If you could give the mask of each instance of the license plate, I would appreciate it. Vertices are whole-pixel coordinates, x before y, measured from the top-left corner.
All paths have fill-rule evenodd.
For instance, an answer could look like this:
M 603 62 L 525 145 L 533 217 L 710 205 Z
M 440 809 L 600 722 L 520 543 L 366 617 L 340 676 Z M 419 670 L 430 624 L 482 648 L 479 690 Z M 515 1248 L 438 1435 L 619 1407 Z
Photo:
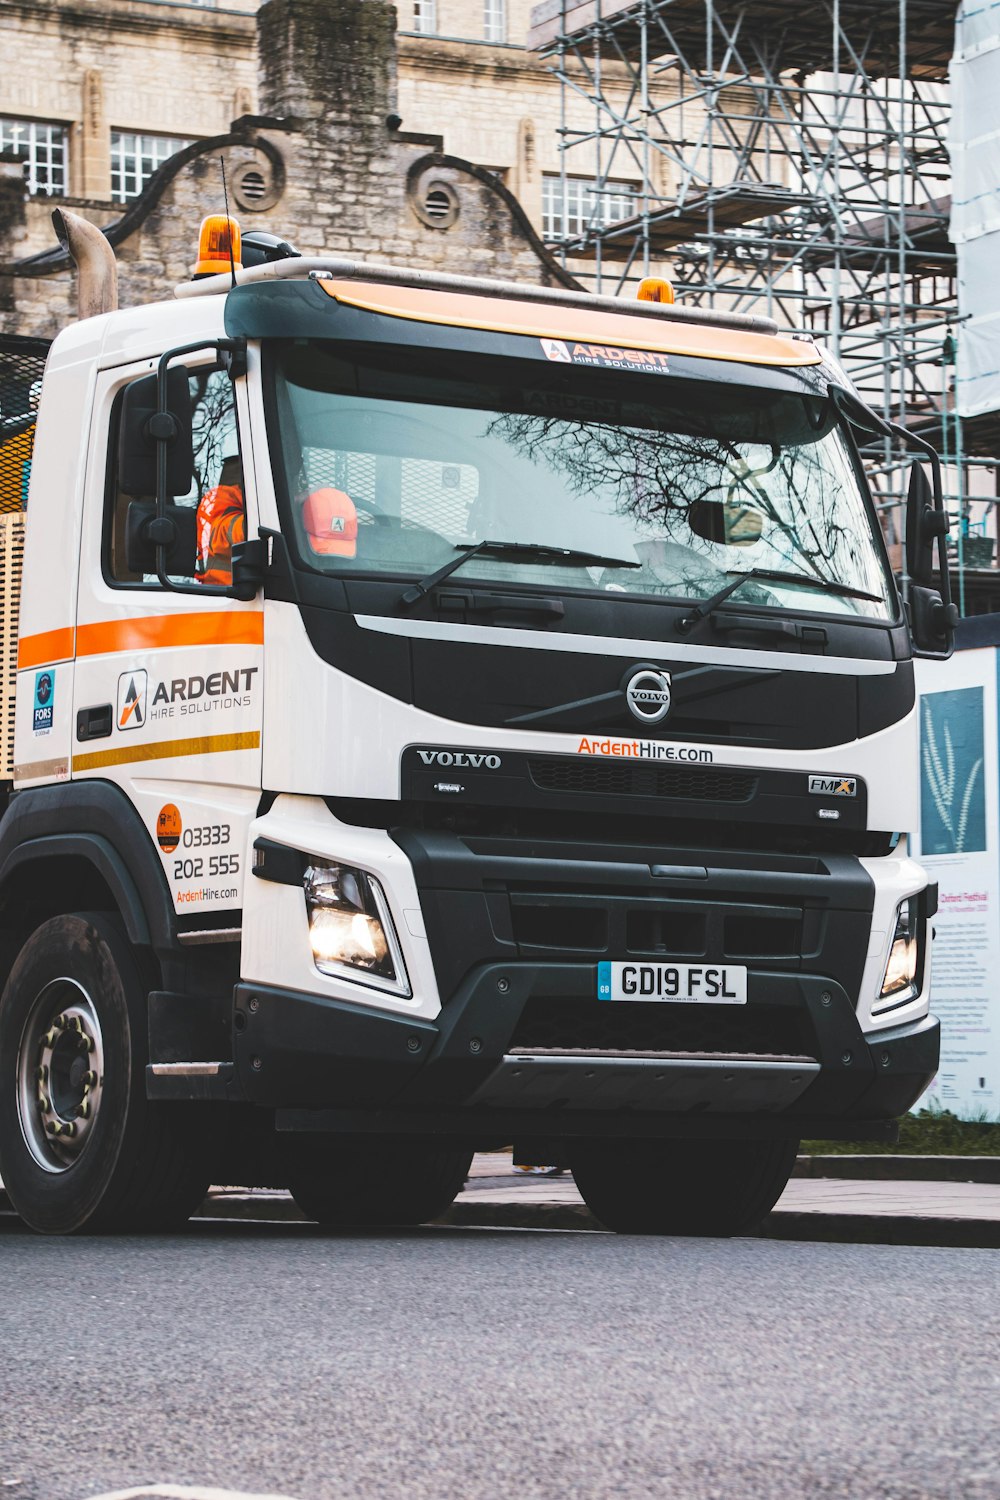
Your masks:
M 747 1003 L 747 970 L 745 966 L 725 965 L 719 966 L 664 963 L 604 962 L 598 965 L 598 999 L 612 1001 L 724 1004 L 742 1005 Z

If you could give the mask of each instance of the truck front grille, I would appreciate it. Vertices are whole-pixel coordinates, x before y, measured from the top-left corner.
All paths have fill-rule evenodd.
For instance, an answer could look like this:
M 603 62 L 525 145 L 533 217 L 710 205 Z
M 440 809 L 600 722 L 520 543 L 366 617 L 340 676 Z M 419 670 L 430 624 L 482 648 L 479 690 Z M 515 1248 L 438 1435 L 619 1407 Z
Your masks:
M 751 800 L 757 791 L 758 779 L 754 774 L 733 769 L 696 766 L 679 766 L 585 758 L 529 758 L 528 767 L 531 780 L 538 789 L 554 792 L 741 803 Z
M 756 905 L 716 902 L 675 901 L 579 894 L 575 896 L 538 892 L 512 892 L 511 897 L 512 936 L 524 955 L 531 952 L 607 955 L 623 959 L 638 956 L 659 959 L 704 959 L 711 962 L 761 960 L 787 965 L 803 952 L 803 912 L 801 906 Z

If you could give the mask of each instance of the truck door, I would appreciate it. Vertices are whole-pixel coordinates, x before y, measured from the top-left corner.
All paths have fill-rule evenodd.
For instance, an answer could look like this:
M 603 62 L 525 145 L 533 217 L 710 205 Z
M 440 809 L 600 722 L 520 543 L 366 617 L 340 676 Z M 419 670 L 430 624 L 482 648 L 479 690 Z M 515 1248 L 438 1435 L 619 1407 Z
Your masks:
M 118 426 L 124 390 L 130 380 L 149 375 L 152 365 L 103 372 L 99 377 L 85 507 L 77 615 L 72 778 L 103 778 L 118 784 L 134 804 L 158 848 L 183 928 L 238 926 L 246 864 L 246 834 L 260 797 L 263 706 L 263 615 L 260 600 L 244 602 L 220 595 L 172 592 L 147 571 L 134 541 L 136 506 L 149 506 L 152 497 L 127 496 L 120 488 L 117 471 Z M 194 438 L 194 478 L 188 494 L 174 499 L 182 514 L 178 546 L 170 565 L 179 582 L 217 581 L 227 565 L 227 544 L 257 535 L 258 517 L 248 444 L 241 446 L 240 433 L 246 432 L 245 385 L 211 363 L 190 366 Z

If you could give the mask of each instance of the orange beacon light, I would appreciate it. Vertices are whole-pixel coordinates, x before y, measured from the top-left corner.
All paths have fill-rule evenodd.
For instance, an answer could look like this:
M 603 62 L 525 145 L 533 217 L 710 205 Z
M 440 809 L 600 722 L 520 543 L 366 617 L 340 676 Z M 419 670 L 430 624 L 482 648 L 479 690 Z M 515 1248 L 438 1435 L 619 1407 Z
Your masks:
M 644 278 L 640 283 L 637 292 L 637 300 L 641 300 L 666 304 L 674 304 L 675 298 L 673 286 L 668 280 L 661 278 Z
M 232 268 L 241 269 L 241 231 L 236 221 L 225 215 L 209 215 L 202 222 L 199 232 L 198 257 L 193 276 L 197 277 L 229 272 Z

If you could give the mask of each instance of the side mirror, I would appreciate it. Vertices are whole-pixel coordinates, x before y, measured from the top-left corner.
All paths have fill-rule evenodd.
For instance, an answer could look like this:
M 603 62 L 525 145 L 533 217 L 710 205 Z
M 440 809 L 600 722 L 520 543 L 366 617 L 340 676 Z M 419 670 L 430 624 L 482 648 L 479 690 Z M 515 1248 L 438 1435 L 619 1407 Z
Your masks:
M 947 514 L 937 507 L 932 489 L 922 465 L 916 461 L 911 467 L 906 512 L 906 558 L 907 572 L 914 583 L 928 587 L 938 582 L 940 574 L 939 540 L 947 536 L 949 525 Z
M 939 491 L 931 486 L 923 466 L 916 461 L 911 467 L 906 512 L 906 566 L 910 581 L 908 600 L 908 616 L 913 647 L 919 654 L 945 658 L 952 653 L 958 614 L 950 599 L 950 586 L 945 540 L 949 530 L 949 519 L 939 500 Z
M 162 434 L 167 437 L 167 493 L 174 496 L 187 494 L 191 485 L 194 469 L 192 418 L 188 370 L 183 366 L 172 366 L 167 373 L 168 414 L 159 414 L 157 407 L 157 376 L 152 375 L 133 382 L 125 388 L 119 429 L 118 480 L 120 488 L 126 495 L 138 496 L 155 496 L 157 481 L 157 437 L 160 424 L 171 429 Z
M 165 516 L 158 517 L 154 501 L 133 500 L 126 511 L 125 556 L 127 570 L 135 575 L 155 574 L 157 569 L 157 545 L 166 547 L 164 570 L 170 577 L 189 578 L 194 576 L 197 540 L 197 508 L 193 506 L 167 506 Z

